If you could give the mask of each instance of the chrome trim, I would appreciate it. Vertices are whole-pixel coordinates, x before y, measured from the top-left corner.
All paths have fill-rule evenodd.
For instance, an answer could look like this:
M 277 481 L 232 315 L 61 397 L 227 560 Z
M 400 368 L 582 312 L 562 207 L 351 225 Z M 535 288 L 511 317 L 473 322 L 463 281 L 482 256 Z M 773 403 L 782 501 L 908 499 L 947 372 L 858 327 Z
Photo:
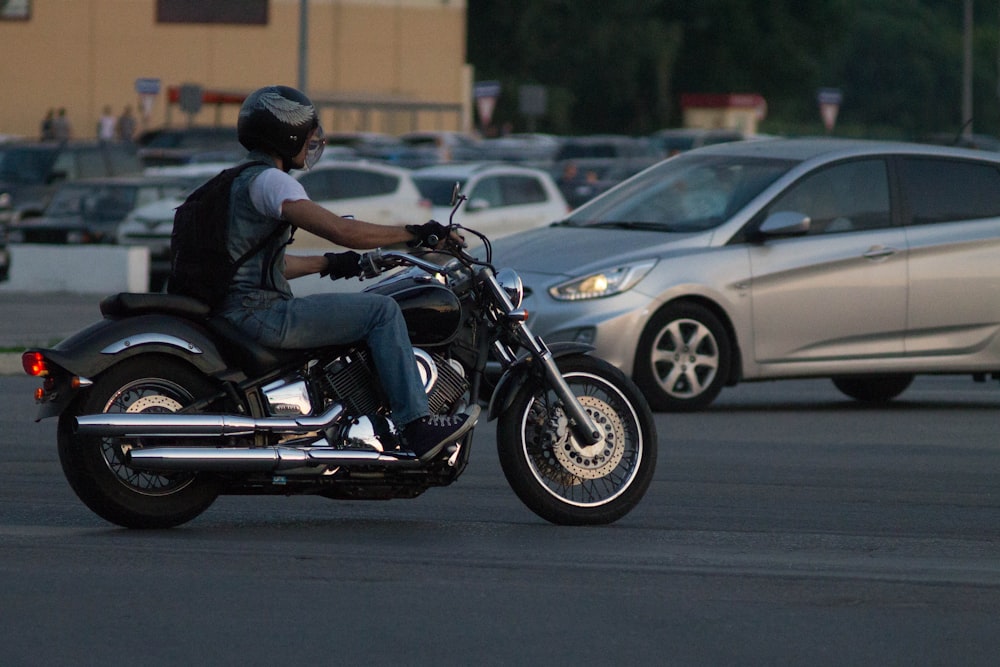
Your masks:
M 169 447 L 133 449 L 128 454 L 129 465 L 145 470 L 176 471 L 259 472 L 336 465 L 406 464 L 419 465 L 419 459 L 411 456 L 398 456 L 365 450 L 339 450 L 326 447 L 308 448 L 279 447 L 258 448 Z
M 204 352 L 200 348 L 192 343 L 171 335 L 155 333 L 142 333 L 128 338 L 122 339 L 108 346 L 101 350 L 101 354 L 113 355 L 135 346 L 150 344 L 163 344 L 179 348 L 194 354 L 201 354 Z
M 334 404 L 323 414 L 312 417 L 278 417 L 258 419 L 236 415 L 168 413 L 106 413 L 80 416 L 76 418 L 76 430 L 80 434 L 116 437 L 207 437 L 251 435 L 256 432 L 266 432 L 284 434 L 303 434 L 329 427 L 340 418 L 344 410 L 340 404 Z

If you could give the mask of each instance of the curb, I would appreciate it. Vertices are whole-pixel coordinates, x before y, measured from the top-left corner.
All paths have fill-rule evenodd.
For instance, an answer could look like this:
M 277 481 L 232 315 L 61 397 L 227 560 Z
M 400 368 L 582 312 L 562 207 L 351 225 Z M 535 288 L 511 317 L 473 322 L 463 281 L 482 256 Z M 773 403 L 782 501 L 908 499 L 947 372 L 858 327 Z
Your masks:
M 0 353 L 0 376 L 24 375 L 24 371 L 22 365 L 20 353 Z

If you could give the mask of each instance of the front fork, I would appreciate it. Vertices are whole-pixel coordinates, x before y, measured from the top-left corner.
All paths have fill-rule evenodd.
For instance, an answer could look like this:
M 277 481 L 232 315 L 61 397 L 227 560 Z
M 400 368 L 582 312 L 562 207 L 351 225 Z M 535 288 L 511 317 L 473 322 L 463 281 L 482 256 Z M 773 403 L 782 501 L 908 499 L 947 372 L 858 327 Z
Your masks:
M 506 319 L 515 332 L 522 346 L 530 352 L 533 362 L 541 367 L 546 380 L 562 404 L 569 420 L 573 434 L 582 446 L 587 447 L 600 443 L 603 439 L 603 434 L 594 423 L 568 385 L 559 370 L 553 355 L 541 338 L 532 334 L 526 323 L 528 312 L 519 308 L 515 308 L 507 293 L 490 270 L 483 269 L 481 275 L 490 287 L 495 298 L 503 304 Z M 513 362 L 512 355 L 507 349 L 501 353 L 509 358 L 507 362 Z

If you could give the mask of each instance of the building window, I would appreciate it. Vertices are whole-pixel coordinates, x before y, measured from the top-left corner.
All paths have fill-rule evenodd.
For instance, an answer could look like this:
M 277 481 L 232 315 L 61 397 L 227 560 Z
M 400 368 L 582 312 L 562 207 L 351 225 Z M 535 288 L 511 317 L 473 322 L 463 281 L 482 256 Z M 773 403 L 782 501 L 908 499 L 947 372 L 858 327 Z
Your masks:
M 8 21 L 23 20 L 29 20 L 31 17 L 31 0 L 0 0 L 0 20 Z
M 268 0 L 213 0 L 209 2 L 202 0 L 156 0 L 156 22 L 161 23 L 237 24 L 249 24 L 266 25 L 268 21 Z

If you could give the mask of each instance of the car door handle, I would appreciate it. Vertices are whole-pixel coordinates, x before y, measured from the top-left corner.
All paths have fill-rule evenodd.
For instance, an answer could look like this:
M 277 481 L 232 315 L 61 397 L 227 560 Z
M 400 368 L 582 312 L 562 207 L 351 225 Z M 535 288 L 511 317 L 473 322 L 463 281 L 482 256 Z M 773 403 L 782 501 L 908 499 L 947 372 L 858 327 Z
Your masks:
M 883 246 L 874 246 L 862 255 L 866 258 L 874 260 L 888 257 L 897 253 L 898 251 L 896 248 Z

